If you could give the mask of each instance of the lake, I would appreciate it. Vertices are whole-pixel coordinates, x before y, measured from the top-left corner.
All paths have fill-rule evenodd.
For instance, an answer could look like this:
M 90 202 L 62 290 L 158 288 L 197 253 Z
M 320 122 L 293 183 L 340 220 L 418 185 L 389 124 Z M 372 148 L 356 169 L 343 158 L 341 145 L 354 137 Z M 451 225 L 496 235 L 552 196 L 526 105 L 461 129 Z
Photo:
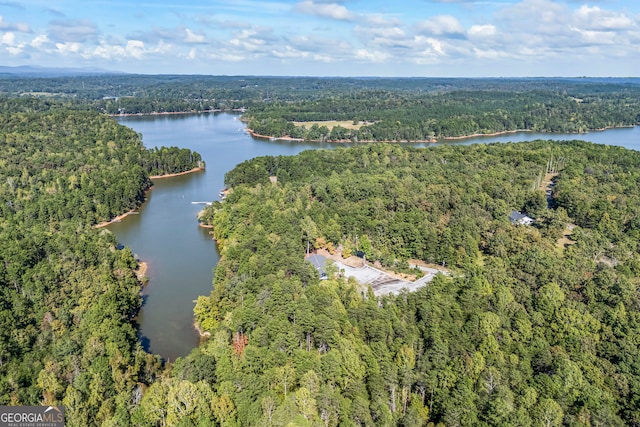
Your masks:
M 196 215 L 204 207 L 190 202 L 215 200 L 224 183 L 224 174 L 237 164 L 254 157 L 265 155 L 293 155 L 307 149 L 334 148 L 346 144 L 310 143 L 256 139 L 247 134 L 238 115 L 222 113 L 210 114 L 121 117 L 118 121 L 142 134 L 145 147 L 176 146 L 191 149 L 200 153 L 206 163 L 206 171 L 156 181 L 138 215 L 132 215 L 107 227 L 142 260 L 148 263 L 149 284 L 143 290 L 144 304 L 137 319 L 141 341 L 147 350 L 172 361 L 187 354 L 198 345 L 199 337 L 193 326 L 193 302 L 201 295 L 209 295 L 212 289 L 213 270 L 219 258 L 216 246 L 207 229 L 198 226 Z M 585 134 L 555 134 L 523 132 L 491 137 L 478 137 L 448 142 L 456 144 L 503 142 L 519 142 L 536 139 L 580 139 L 602 144 L 619 145 L 640 151 L 640 127 L 613 129 Z M 414 146 L 433 146 L 425 143 Z

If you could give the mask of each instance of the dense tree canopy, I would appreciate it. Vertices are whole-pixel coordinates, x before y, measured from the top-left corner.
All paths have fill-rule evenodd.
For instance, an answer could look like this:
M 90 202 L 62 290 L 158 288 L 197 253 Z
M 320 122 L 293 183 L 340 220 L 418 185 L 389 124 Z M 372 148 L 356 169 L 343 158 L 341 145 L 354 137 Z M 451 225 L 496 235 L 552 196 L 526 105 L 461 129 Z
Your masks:
M 640 369 L 637 341 L 639 315 L 638 278 L 640 271 L 638 239 L 639 174 L 640 154 L 619 148 L 576 142 L 542 142 L 415 149 L 384 145 L 303 153 L 294 157 L 262 157 L 243 163 L 226 176 L 233 190 L 223 203 L 214 204 L 203 218 L 212 222 L 223 256 L 216 270 L 212 295 L 198 299 L 196 320 L 213 338 L 183 362 L 190 373 L 208 356 L 216 374 L 206 380 L 219 402 L 224 399 L 226 411 L 221 425 L 423 425 L 439 423 L 446 425 L 633 425 L 639 423 Z M 303 260 L 309 229 L 319 244 L 355 245 L 354 235 L 367 236 L 371 258 L 399 268 L 407 257 L 446 263 L 454 270 L 451 277 L 440 276 L 418 292 L 377 298 L 352 282 L 336 277 L 320 282 L 312 266 Z M 507 220 L 511 209 L 525 210 L 537 219 L 533 226 L 514 225 Z M 545 177 L 555 182 L 548 205 L 536 202 L 546 188 Z M 162 381 L 186 380 L 185 370 Z M 575 226 L 569 239 L 562 240 L 566 225 Z M 279 177 L 273 185 L 268 176 Z
M 355 95 L 328 97 L 316 100 L 293 102 L 275 102 L 252 106 L 247 113 L 250 128 L 258 134 L 278 137 L 287 136 L 310 140 L 337 141 L 413 141 L 520 130 L 556 132 L 581 132 L 609 127 L 634 125 L 640 121 L 640 105 L 637 100 L 640 89 L 613 85 L 601 87 L 601 91 L 594 91 L 593 87 L 567 87 L 560 91 L 556 89 L 541 89 L 531 90 L 524 84 L 521 91 L 469 90 L 439 93 L 399 92 L 363 92 Z M 351 121 L 357 124 L 364 120 L 366 125 L 355 129 L 348 129 L 340 125 L 330 128 L 319 123 L 309 127 L 296 126 L 293 122 L 321 121 Z
M 138 343 L 136 330 L 130 321 L 141 305 L 140 282 L 134 271 L 137 264 L 129 248 L 121 249 L 110 232 L 92 227 L 98 222 L 133 209 L 140 204 L 150 183 L 145 164 L 164 150 L 146 151 L 137 134 L 112 119 L 94 112 L 71 110 L 54 103 L 35 102 L 28 100 L 0 100 L 8 108 L 0 113 L 0 327 L 0 403 L 14 405 L 63 404 L 68 426 L 128 425 L 129 409 L 139 403 L 145 387 L 153 381 L 161 366 L 159 358 L 146 353 Z M 180 150 L 169 149 L 165 161 L 177 165 L 184 161 Z M 181 170 L 190 169 L 199 155 L 187 153 L 191 160 L 183 165 Z
M 204 211 L 201 220 L 211 225 L 221 253 L 211 295 L 198 298 L 194 315 L 200 330 L 211 337 L 189 355 L 167 366 L 141 348 L 131 321 L 141 304 L 135 259 L 129 249 L 120 249 L 113 235 L 92 226 L 140 205 L 152 175 L 185 171 L 201 165 L 200 155 L 176 148 L 144 149 L 138 134 L 97 112 L 185 111 L 246 106 L 257 125 L 280 127 L 272 135 L 298 133 L 291 120 L 369 120 L 356 139 L 407 140 L 518 128 L 572 131 L 637 123 L 637 84 L 590 80 L 298 79 L 177 76 L 98 76 L 85 79 L 0 79 L 1 91 L 24 98 L 0 98 L 0 347 L 0 404 L 65 404 L 68 425 L 373 426 L 640 425 L 640 239 L 640 153 L 611 146 L 599 146 L 577 141 L 415 148 L 384 144 L 308 152 L 292 157 L 261 157 L 240 164 L 224 177 L 230 194 Z M 452 276 L 439 276 L 417 292 L 381 297 L 328 267 L 329 280 L 320 281 L 315 267 L 303 259 L 307 247 L 362 254 L 387 269 L 407 271 L 409 258 L 448 266 Z M 319 139 L 355 139 L 349 130 L 314 127 Z M 514 225 L 507 218 L 514 209 L 536 218 L 532 226 Z

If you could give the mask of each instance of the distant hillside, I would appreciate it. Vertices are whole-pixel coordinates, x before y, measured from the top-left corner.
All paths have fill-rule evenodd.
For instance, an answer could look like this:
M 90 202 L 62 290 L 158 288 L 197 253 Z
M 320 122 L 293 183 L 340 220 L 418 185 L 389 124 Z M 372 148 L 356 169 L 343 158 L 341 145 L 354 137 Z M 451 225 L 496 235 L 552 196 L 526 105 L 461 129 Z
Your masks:
M 38 77 L 74 76 L 75 75 L 93 75 L 116 74 L 124 74 L 121 72 L 116 72 L 92 67 L 82 68 L 45 67 L 24 65 L 15 67 L 7 66 L 0 66 L 0 75 L 6 75 Z

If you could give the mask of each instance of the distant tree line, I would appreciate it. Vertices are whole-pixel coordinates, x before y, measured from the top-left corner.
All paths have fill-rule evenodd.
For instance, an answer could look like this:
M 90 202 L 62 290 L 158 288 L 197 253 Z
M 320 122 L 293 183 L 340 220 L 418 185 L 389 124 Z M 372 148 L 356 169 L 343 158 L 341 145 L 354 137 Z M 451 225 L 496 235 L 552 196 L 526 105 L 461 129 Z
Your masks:
M 495 91 L 463 91 L 423 94 L 395 92 L 366 92 L 353 96 L 329 97 L 311 101 L 287 102 L 253 105 L 246 115 L 249 128 L 258 134 L 279 137 L 287 136 L 317 141 L 420 141 L 441 138 L 521 130 L 574 133 L 617 126 L 631 126 L 640 122 L 640 87 L 634 90 L 613 86 L 599 92 L 577 92 L 571 93 L 540 90 L 519 92 Z M 308 121 L 351 121 L 355 124 L 366 121 L 365 125 L 357 129 L 348 129 L 340 125 L 331 127 L 315 124 L 309 127 L 297 126 L 293 123 Z
M 469 79 L 465 78 L 343 78 L 232 76 L 146 75 L 115 74 L 40 78 L 34 77 L 0 76 L 0 95 L 11 97 L 33 97 L 47 99 L 64 100 L 76 108 L 91 108 L 110 114 L 142 114 L 175 112 L 228 111 L 249 107 L 258 120 L 361 120 L 390 121 L 374 127 L 373 133 L 359 136 L 360 140 L 372 137 L 377 140 L 388 138 L 428 138 L 433 133 L 444 136 L 458 136 L 459 132 L 508 129 L 512 126 L 527 128 L 526 117 L 531 113 L 540 129 L 555 131 L 563 126 L 569 131 L 607 126 L 605 122 L 620 123 L 620 119 L 612 117 L 609 104 L 615 104 L 614 109 L 620 109 L 627 99 L 632 102 L 624 108 L 637 110 L 635 100 L 640 89 L 640 79 L 556 78 Z M 573 116 L 569 98 L 579 103 L 601 102 L 597 116 L 605 118 L 603 123 L 596 123 L 590 114 Z M 537 109 L 546 105 L 526 107 L 526 98 L 531 94 L 537 103 L 551 102 L 549 120 L 538 117 Z M 468 128 L 461 124 L 443 123 L 434 127 L 429 121 L 434 118 L 439 121 L 443 118 L 477 121 Z M 282 136 L 274 123 L 258 123 L 255 130 L 267 125 L 267 135 Z M 439 102 L 443 102 L 444 114 L 438 116 Z M 516 114 L 505 118 L 503 110 Z M 472 101 L 465 110 L 464 99 Z M 620 110 L 626 123 L 627 113 Z M 322 136 L 330 137 L 329 133 L 323 131 Z M 393 126 L 393 132 L 384 129 Z

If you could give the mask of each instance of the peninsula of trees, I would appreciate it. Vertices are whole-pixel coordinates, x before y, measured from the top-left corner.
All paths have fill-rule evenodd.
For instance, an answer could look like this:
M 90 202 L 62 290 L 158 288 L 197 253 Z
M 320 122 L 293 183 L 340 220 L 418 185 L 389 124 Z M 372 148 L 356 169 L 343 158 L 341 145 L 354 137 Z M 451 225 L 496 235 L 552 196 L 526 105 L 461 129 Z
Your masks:
M 213 337 L 177 366 L 171 375 L 150 387 L 171 405 L 171 381 L 190 381 L 193 387 L 208 387 L 226 412 L 216 415 L 221 425 L 447 425 L 555 425 L 633 425 L 640 422 L 640 355 L 639 242 L 640 153 L 615 147 L 578 142 L 537 141 L 533 143 L 438 147 L 415 149 L 392 145 L 370 145 L 347 149 L 308 151 L 294 157 L 261 157 L 241 164 L 225 176 L 233 192 L 206 210 L 223 255 L 216 269 L 212 295 L 198 299 L 195 319 Z M 317 247 L 356 248 L 391 268 L 401 268 L 408 258 L 446 264 L 453 269 L 452 277 L 440 276 L 417 292 L 377 298 L 355 283 L 335 276 L 321 282 L 314 267 L 303 259 L 308 240 Z M 508 220 L 511 210 L 525 211 L 536 220 L 533 226 L 514 225 Z M 155 407 L 143 398 L 140 408 L 150 415 Z
M 566 88 L 560 91 L 556 89 L 530 89 L 525 85 L 519 90 L 470 90 L 429 93 L 413 92 L 375 92 L 365 91 L 355 94 L 327 97 L 316 100 L 293 102 L 282 101 L 255 105 L 247 111 L 245 119 L 250 129 L 256 134 L 279 138 L 284 137 L 323 142 L 422 141 L 435 141 L 439 139 L 518 131 L 580 133 L 604 128 L 636 125 L 640 120 L 640 87 L 633 88 L 611 86 L 596 90 L 592 87 Z

